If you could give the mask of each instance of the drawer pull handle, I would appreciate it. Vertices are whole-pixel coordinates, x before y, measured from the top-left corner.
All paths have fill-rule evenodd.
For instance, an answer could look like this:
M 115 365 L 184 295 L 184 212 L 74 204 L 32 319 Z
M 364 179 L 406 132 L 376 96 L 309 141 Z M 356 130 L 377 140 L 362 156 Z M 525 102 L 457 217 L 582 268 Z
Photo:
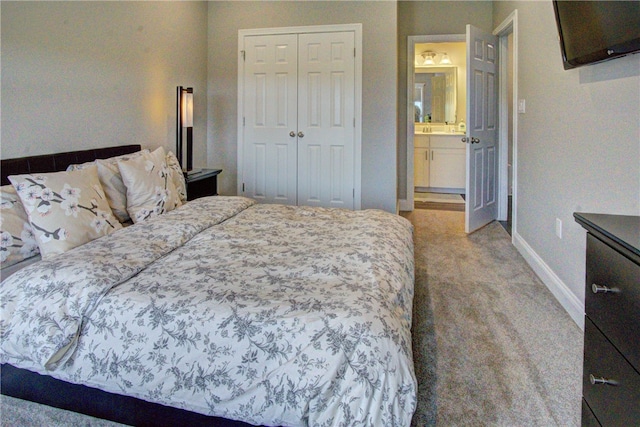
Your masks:
M 614 380 L 608 379 L 602 378 L 604 377 L 597 378 L 592 374 L 591 373 L 589 377 L 590 379 L 590 383 L 593 385 L 604 384 L 608 385 L 617 386 L 618 382 Z
M 598 285 L 594 283 L 591 287 L 594 294 L 603 293 L 620 293 L 620 290 L 617 288 L 610 288 L 606 286 L 602 285 Z

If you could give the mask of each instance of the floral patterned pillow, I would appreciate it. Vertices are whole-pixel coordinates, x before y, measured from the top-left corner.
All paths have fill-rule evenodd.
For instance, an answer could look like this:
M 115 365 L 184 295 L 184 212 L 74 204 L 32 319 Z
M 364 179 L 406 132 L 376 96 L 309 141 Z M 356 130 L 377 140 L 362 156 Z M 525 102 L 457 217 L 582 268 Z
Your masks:
M 81 164 L 73 164 L 68 166 L 67 171 L 78 170 L 82 170 L 95 164 L 98 168 L 98 176 L 110 206 L 115 217 L 122 223 L 131 220 L 126 209 L 126 188 L 123 183 L 117 163 L 120 161 L 129 160 L 150 151 L 145 149 L 140 151 L 128 154 L 113 157 L 105 159 L 99 159 L 94 161 Z
M 95 165 L 76 171 L 8 176 L 19 196 L 26 211 L 42 256 L 46 258 L 66 251 L 112 232 L 123 227 L 112 213 L 97 175 L 97 167 Z
M 187 201 L 187 194 L 185 177 L 181 167 L 175 154 L 170 151 L 166 157 L 166 162 L 168 167 L 171 171 L 172 176 L 172 180 L 175 186 L 181 201 L 183 203 Z
M 40 252 L 31 226 L 26 213 L 17 193 L 12 185 L 0 186 L 0 268 L 4 268 L 36 255 Z
M 171 172 L 166 163 L 166 155 L 164 149 L 160 147 L 152 152 L 127 161 L 120 161 L 118 165 L 124 183 L 127 189 L 127 210 L 134 223 L 168 212 L 182 205 L 181 201 L 172 179 Z

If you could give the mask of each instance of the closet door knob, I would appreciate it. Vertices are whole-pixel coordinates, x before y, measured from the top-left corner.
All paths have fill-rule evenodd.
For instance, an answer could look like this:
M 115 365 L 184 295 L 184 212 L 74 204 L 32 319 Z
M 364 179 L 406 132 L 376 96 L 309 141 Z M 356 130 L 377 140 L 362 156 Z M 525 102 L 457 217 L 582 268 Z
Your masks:
M 469 138 L 465 137 L 461 138 L 461 140 L 463 143 L 467 143 L 469 142 Z
M 289 134 L 290 137 L 295 137 L 296 135 L 294 131 L 291 131 Z
M 298 137 L 301 138 L 305 137 L 304 136 L 304 133 L 301 131 L 298 132 Z

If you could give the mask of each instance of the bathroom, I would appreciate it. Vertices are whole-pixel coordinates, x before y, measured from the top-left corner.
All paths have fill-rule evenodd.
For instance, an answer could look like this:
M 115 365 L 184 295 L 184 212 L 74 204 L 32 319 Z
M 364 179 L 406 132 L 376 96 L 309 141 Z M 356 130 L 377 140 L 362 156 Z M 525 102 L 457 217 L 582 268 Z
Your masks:
M 414 116 L 414 199 L 417 205 L 422 202 L 453 203 L 464 205 L 464 199 L 466 175 L 466 145 L 462 139 L 466 132 L 466 105 L 467 101 L 466 84 L 466 42 L 438 42 L 436 43 L 416 43 L 413 80 L 414 86 L 413 106 Z

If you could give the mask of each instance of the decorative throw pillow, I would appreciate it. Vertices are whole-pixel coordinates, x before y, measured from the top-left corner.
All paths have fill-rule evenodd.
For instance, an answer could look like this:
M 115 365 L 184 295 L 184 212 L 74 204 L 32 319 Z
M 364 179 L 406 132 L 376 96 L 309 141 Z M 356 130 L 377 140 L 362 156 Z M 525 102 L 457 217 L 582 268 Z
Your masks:
M 98 178 L 97 167 L 94 165 L 81 170 L 30 175 L 17 175 L 9 177 L 17 192 L 26 211 L 42 256 L 46 258 L 61 253 L 122 228 L 121 224 L 113 216 Z
M 181 167 L 175 154 L 170 151 L 166 157 L 166 161 L 167 165 L 171 172 L 172 176 L 172 180 L 175 186 L 181 201 L 183 203 L 187 201 L 187 194 L 185 177 Z
M 134 223 L 171 211 L 182 204 L 172 180 L 171 173 L 166 164 L 166 155 L 164 149 L 160 147 L 154 151 L 131 160 L 118 162 L 118 166 L 124 183 L 127 189 L 127 210 Z
M 81 170 L 83 170 L 89 167 L 97 165 L 95 161 L 90 161 L 92 162 L 88 162 L 80 164 L 70 164 L 66 169 L 67 172 Z
M 0 187 L 0 268 L 4 268 L 36 255 L 40 252 L 31 226 L 24 208 L 15 189 L 11 184 Z
M 98 166 L 98 176 L 110 206 L 115 217 L 122 223 L 131 220 L 126 209 L 126 188 L 123 182 L 117 163 L 120 161 L 129 160 L 137 157 L 150 150 L 145 149 L 137 152 L 113 157 L 105 159 L 99 159 L 94 161 L 81 164 L 73 164 L 68 166 L 67 171 L 78 170 L 82 170 L 93 165 Z
M 143 154 L 145 152 L 149 152 L 148 148 L 140 151 L 132 153 L 116 156 L 105 159 L 100 159 L 101 161 L 110 163 L 115 164 L 119 161 L 124 160 L 128 160 Z M 97 164 L 97 160 L 93 161 L 87 162 L 80 164 L 71 164 L 67 167 L 66 171 L 82 170 Z

